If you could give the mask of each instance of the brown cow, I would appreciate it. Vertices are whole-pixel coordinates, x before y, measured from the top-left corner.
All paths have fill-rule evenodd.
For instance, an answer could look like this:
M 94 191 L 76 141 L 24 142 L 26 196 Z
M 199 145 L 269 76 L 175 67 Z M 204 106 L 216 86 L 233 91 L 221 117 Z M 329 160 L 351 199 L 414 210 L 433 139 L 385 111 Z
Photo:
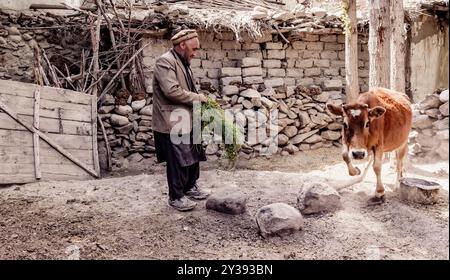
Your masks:
M 377 178 L 377 182 L 375 196 L 370 199 L 369 203 L 374 204 L 382 203 L 385 199 L 384 192 L 384 187 L 381 180 L 381 172 L 383 153 L 392 151 L 396 151 L 396 162 L 397 180 L 403 177 L 403 159 L 407 152 L 408 147 L 407 142 L 412 123 L 412 115 L 411 104 L 408 97 L 405 94 L 384 88 L 375 88 L 360 95 L 355 103 L 338 106 L 331 104 L 327 104 L 328 110 L 332 113 L 343 117 L 343 126 L 342 133 L 343 145 L 342 156 L 347 165 L 350 176 L 360 175 L 361 171 L 352 165 L 351 159 L 363 159 L 369 156 L 373 156 L 374 161 L 373 168 Z

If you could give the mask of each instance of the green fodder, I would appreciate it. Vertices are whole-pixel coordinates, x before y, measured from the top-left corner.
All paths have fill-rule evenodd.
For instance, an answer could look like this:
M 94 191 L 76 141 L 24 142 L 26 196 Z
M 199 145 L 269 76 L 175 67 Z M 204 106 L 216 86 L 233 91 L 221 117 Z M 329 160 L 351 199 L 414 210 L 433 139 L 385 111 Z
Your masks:
M 238 155 L 239 150 L 241 149 L 241 145 L 239 144 L 239 140 L 241 136 L 240 132 L 237 126 L 232 122 L 225 117 L 225 112 L 215 100 L 208 98 L 207 102 L 202 104 L 201 111 L 202 109 L 202 115 L 207 114 L 210 118 L 206 121 L 202 121 L 202 132 L 206 126 L 213 124 L 213 127 L 218 127 L 218 125 L 221 125 L 221 131 L 220 135 L 222 139 L 222 146 L 225 152 L 225 156 L 228 161 L 228 169 L 234 168 Z M 215 134 L 217 132 L 214 130 Z

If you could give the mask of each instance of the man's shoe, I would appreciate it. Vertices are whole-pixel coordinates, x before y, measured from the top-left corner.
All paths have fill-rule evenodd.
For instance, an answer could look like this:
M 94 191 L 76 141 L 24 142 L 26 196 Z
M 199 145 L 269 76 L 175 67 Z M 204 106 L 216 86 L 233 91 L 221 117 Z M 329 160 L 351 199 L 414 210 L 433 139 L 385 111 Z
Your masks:
M 195 208 L 197 204 L 197 203 L 194 202 L 188 199 L 185 196 L 179 199 L 173 200 L 169 198 L 168 204 L 172 207 L 179 211 L 185 212 L 183 211 L 189 211 Z
M 202 200 L 206 199 L 209 195 L 209 193 L 204 192 L 199 189 L 198 185 L 194 185 L 194 187 L 190 189 L 190 190 L 185 193 L 185 195 L 192 199 L 198 200 Z

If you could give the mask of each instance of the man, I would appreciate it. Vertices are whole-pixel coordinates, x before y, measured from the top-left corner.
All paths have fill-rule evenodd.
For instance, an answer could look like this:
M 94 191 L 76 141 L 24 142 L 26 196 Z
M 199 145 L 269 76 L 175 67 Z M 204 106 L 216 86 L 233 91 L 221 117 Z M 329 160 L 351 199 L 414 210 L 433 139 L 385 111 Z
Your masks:
M 192 71 L 189 66 L 191 59 L 195 57 L 200 47 L 198 36 L 195 30 L 182 30 L 170 38 L 174 47 L 157 59 L 154 70 L 153 89 L 153 117 L 152 122 L 157 158 L 158 162 L 167 162 L 166 171 L 169 190 L 169 199 L 168 204 L 179 211 L 189 211 L 195 207 L 196 203 L 188 199 L 200 200 L 208 198 L 208 194 L 200 190 L 196 182 L 199 177 L 199 162 L 206 160 L 205 152 L 201 144 L 193 144 L 192 133 L 192 126 L 193 104 L 199 102 L 206 102 L 207 98 L 203 94 L 199 94 L 196 89 Z M 188 141 L 179 142 L 180 138 Z

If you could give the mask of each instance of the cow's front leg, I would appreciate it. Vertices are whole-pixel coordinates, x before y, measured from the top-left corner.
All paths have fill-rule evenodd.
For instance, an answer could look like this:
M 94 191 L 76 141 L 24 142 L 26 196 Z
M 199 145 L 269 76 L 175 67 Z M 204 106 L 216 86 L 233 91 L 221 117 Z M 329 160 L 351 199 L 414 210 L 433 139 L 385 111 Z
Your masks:
M 404 177 L 404 166 L 403 164 L 404 158 L 408 151 L 408 143 L 406 140 L 405 143 L 396 150 L 396 168 L 397 176 L 395 184 L 395 188 L 396 186 L 398 188 L 400 185 L 400 179 Z
M 373 197 L 369 200 L 369 204 L 374 205 L 383 203 L 385 200 L 385 190 L 382 182 L 381 175 L 383 152 L 382 147 L 381 147 L 376 150 L 375 151 L 374 156 L 374 160 L 373 169 L 376 175 L 376 187 L 375 196 Z
M 345 162 L 347 166 L 348 170 L 350 176 L 355 176 L 360 174 L 361 172 L 359 168 L 353 166 L 349 156 L 348 146 L 345 143 L 343 146 L 342 155 L 343 159 Z

